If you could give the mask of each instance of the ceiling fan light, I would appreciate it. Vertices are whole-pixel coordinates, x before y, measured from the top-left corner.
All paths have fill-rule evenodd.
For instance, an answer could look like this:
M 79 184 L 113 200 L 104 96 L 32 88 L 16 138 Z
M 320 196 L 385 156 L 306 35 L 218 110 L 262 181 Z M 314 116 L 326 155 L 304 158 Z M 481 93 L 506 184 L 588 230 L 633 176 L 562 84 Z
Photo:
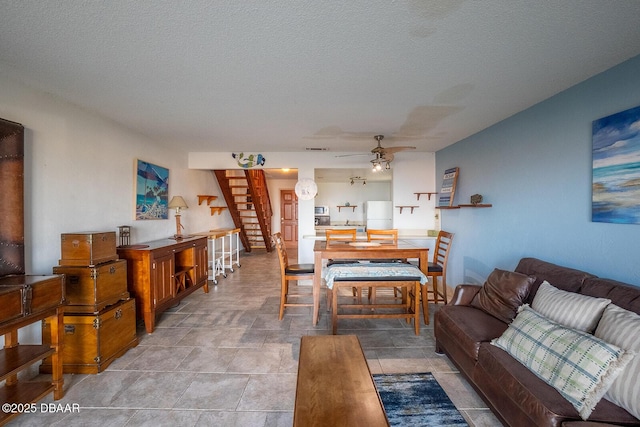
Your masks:
M 382 167 L 380 163 L 376 163 L 375 166 L 376 171 L 378 171 L 382 170 Z
M 351 178 L 350 185 L 354 185 L 354 180 L 352 179 Z
M 363 180 L 363 185 L 366 185 L 366 180 Z
M 390 162 L 387 162 L 385 168 L 387 170 L 391 169 L 390 168 Z

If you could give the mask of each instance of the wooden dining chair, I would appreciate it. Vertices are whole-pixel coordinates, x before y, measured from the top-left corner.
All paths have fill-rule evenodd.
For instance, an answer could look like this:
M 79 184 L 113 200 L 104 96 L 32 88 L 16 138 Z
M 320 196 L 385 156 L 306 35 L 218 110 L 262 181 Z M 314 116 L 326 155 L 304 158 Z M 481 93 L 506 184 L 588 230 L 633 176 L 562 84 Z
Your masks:
M 338 243 L 351 242 L 356 240 L 356 229 L 354 228 L 352 229 L 327 229 L 325 234 L 326 238 L 327 246 L 328 246 L 332 243 Z M 337 260 L 329 259 L 327 265 L 338 263 L 350 263 L 359 262 L 356 260 Z
M 349 229 L 327 229 L 325 234 L 327 246 L 332 243 L 341 242 L 348 242 L 356 240 L 356 228 L 351 228 Z M 327 263 L 328 266 L 333 264 L 340 263 L 354 263 L 359 261 L 357 260 L 348 260 L 350 259 L 339 260 L 329 259 Z M 354 287 L 352 291 L 354 297 L 360 298 L 359 292 L 358 288 Z
M 438 233 L 433 256 L 433 261 L 429 263 L 427 276 L 433 283 L 431 292 L 428 289 L 428 284 L 422 285 L 423 306 L 428 303 L 428 293 L 432 294 L 434 303 L 437 305 L 441 296 L 445 304 L 447 303 L 447 292 L 446 275 L 448 258 L 454 234 L 446 231 L 441 231 Z M 438 281 L 439 276 L 442 280 L 442 287 L 440 291 Z
M 367 242 L 373 242 L 382 244 L 397 245 L 398 241 L 398 229 L 367 229 Z M 371 303 L 375 303 L 376 292 L 376 288 L 370 288 L 368 290 L 368 297 Z M 396 262 L 402 260 L 390 259 L 379 259 L 381 260 L 370 261 L 375 263 L 384 262 Z M 394 297 L 398 296 L 400 289 L 396 287 L 393 287 L 394 293 Z
M 326 229 L 326 239 L 328 245 L 332 242 L 356 241 L 356 228 L 350 229 Z
M 281 282 L 281 292 L 279 314 L 279 320 L 283 320 L 284 310 L 286 306 L 313 306 L 313 302 L 309 303 L 295 302 L 290 302 L 289 298 L 313 296 L 311 292 L 301 293 L 290 293 L 289 285 L 289 281 L 310 280 L 314 280 L 314 264 L 289 264 L 286 248 L 280 232 L 276 232 L 272 237 L 274 245 L 277 250 L 280 264 Z
M 370 242 L 377 242 L 383 244 L 392 244 L 397 245 L 398 241 L 398 229 L 367 229 L 367 240 Z

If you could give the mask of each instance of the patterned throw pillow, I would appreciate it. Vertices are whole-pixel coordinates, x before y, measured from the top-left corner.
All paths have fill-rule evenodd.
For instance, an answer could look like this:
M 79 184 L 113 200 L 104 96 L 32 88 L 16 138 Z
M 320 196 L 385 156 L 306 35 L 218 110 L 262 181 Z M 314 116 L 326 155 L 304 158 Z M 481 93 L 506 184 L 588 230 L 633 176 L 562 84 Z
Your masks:
M 507 352 L 540 378 L 553 387 L 575 407 L 582 419 L 586 420 L 615 379 L 635 355 L 587 333 L 567 328 L 542 316 L 527 305 L 520 308 L 519 313 L 500 338 L 494 339 L 491 343 Z
M 592 297 L 572 292 L 563 291 L 554 287 L 545 280 L 540 286 L 531 304 L 533 309 L 544 316 L 567 327 L 587 332 L 592 333 L 596 327 L 606 306 L 612 303 L 610 299 Z
M 608 400 L 622 407 L 640 420 L 640 384 L 638 380 L 640 376 L 640 315 L 624 309 L 611 303 L 605 310 L 594 334 L 597 337 L 627 350 L 636 352 L 636 356 L 632 362 L 627 365 L 622 374 L 618 376 L 604 397 Z

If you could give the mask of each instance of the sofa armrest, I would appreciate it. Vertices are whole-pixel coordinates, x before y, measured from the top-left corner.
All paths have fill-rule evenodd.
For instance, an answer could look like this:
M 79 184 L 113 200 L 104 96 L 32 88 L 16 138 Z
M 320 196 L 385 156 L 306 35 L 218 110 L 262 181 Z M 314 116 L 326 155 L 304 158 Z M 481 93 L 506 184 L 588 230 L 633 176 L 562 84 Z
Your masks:
M 480 290 L 482 286 L 480 285 L 461 284 L 456 287 L 453 294 L 452 298 L 448 304 L 451 305 L 459 305 L 468 306 L 471 302 L 475 296 Z

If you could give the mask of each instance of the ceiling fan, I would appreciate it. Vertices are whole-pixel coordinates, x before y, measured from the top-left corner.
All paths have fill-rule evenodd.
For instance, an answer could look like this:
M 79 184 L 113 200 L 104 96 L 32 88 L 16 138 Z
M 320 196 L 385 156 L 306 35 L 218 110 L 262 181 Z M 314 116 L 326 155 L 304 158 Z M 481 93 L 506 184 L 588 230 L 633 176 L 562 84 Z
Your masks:
M 382 147 L 381 142 L 384 138 L 384 135 L 375 135 L 374 138 L 377 142 L 377 146 L 369 152 L 376 157 L 371 161 L 373 173 L 384 169 L 390 169 L 390 164 L 393 159 L 396 152 L 414 149 L 417 147 L 410 146 Z M 335 157 L 342 157 L 355 156 L 370 155 L 367 153 L 363 153 L 359 154 L 348 154 L 338 155 Z
M 396 152 L 414 149 L 417 147 L 411 146 L 402 146 L 390 147 L 386 148 L 381 146 L 381 142 L 385 135 L 377 135 L 373 137 L 377 142 L 377 146 L 371 150 L 371 153 L 375 155 L 374 159 L 370 161 L 372 164 L 372 171 L 375 172 L 379 171 L 383 169 L 383 165 L 386 170 L 390 169 L 390 164 L 393 159 Z

